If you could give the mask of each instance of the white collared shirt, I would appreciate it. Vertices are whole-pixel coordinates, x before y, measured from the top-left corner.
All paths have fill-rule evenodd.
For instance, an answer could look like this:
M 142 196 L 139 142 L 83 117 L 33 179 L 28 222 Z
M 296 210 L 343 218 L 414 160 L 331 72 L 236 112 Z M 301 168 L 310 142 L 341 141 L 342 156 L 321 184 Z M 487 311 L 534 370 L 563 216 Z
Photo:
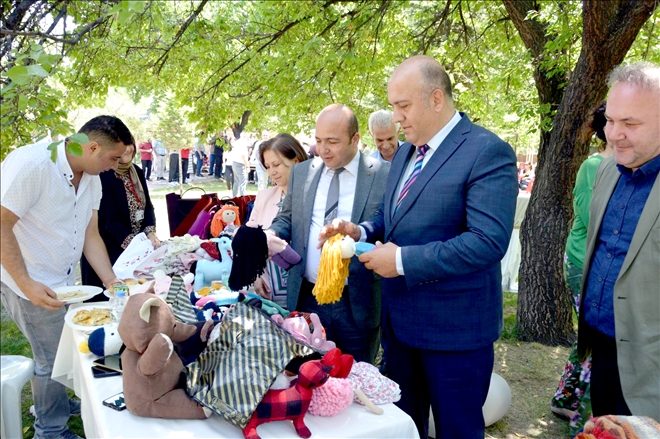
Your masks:
M 446 125 L 427 142 L 429 148 L 424 156 L 422 164 L 422 170 L 428 162 L 435 151 L 441 144 L 460 121 L 461 117 L 459 112 L 456 110 L 454 115 Z M 404 184 L 412 172 L 417 154 L 416 152 L 409 161 L 400 181 L 397 191 L 397 200 Z M 404 271 L 400 247 L 398 247 L 396 251 L 396 268 L 399 275 L 404 275 Z
M 306 257 L 305 278 L 312 283 L 316 283 L 321 253 L 321 249 L 317 249 L 319 233 L 324 224 L 327 197 L 331 182 L 335 171 L 324 166 L 317 186 L 308 238 Z M 345 169 L 339 176 L 339 194 L 337 218 L 340 218 L 346 221 L 351 221 L 360 157 L 361 153 L 358 150 L 354 157 L 344 168 Z
M 1 205 L 12 212 L 20 218 L 13 230 L 17 240 L 30 278 L 53 288 L 75 284 L 75 268 L 82 255 L 85 233 L 93 211 L 99 209 L 101 194 L 101 178 L 84 173 L 76 190 L 71 181 L 74 176 L 66 156 L 64 142 L 57 147 L 58 154 L 56 164 L 51 161 L 48 141 L 17 148 L 8 155 L 1 165 Z M 0 266 L 2 281 L 20 296 L 27 299 L 5 268 Z

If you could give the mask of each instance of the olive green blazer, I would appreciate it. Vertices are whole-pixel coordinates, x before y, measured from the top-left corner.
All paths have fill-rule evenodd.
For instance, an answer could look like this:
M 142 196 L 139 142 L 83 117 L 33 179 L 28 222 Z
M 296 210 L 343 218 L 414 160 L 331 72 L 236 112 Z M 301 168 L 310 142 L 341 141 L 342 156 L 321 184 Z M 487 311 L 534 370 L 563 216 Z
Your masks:
M 631 244 L 614 287 L 614 311 L 618 366 L 624 398 L 633 415 L 649 416 L 660 422 L 660 178 L 656 178 L 634 233 Z M 590 208 L 590 222 L 588 227 L 587 246 L 584 265 L 582 291 L 586 291 L 588 274 L 602 220 L 611 196 L 621 176 L 613 156 L 602 161 L 595 179 L 593 195 Z M 578 350 L 582 358 L 591 352 L 588 331 L 578 330 Z M 580 312 L 580 329 L 584 328 L 583 312 Z

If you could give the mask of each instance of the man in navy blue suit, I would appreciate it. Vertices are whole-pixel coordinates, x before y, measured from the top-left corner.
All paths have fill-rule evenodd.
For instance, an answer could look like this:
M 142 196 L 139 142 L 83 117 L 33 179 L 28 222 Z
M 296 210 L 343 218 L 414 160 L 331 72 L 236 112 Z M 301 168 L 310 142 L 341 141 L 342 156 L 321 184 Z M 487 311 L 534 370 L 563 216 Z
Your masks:
M 492 133 L 470 122 L 466 115 L 454 109 L 449 76 L 435 59 L 425 56 L 414 56 L 396 68 L 388 84 L 388 99 L 394 110 L 394 121 L 400 124 L 408 141 L 398 149 L 393 160 L 381 208 L 373 218 L 358 225 L 336 220 L 320 233 L 320 240 L 338 232 L 351 235 L 355 239 L 377 243 L 377 248 L 359 257 L 365 266 L 383 277 L 382 292 L 383 336 L 387 350 L 389 375 L 401 386 L 402 399 L 396 404 L 412 417 L 422 438 L 427 438 L 429 407 L 433 410 L 437 438 L 483 438 L 485 430 L 482 410 L 488 391 L 494 359 L 493 343 L 500 335 L 503 323 L 500 261 L 506 252 L 513 226 L 517 192 L 516 158 L 511 147 Z

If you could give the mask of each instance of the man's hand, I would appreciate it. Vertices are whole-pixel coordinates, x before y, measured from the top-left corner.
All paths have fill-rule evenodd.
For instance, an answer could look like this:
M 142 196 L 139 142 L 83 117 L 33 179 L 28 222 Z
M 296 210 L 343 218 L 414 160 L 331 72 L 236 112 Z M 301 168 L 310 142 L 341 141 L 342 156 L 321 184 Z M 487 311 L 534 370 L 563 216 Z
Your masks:
M 354 241 L 358 242 L 361 236 L 361 229 L 354 223 L 345 221 L 339 218 L 335 218 L 330 224 L 323 226 L 319 235 L 319 243 L 317 248 L 322 248 L 325 241 L 336 234 L 340 234 L 351 237 Z
M 269 286 L 263 280 L 260 276 L 255 280 L 254 285 L 254 287 L 255 293 L 267 300 L 272 300 L 272 295 Z
M 19 287 L 21 290 L 32 304 L 43 308 L 49 311 L 54 311 L 59 309 L 66 304 L 58 300 L 57 295 L 54 291 L 42 283 L 31 280 Z
M 154 232 L 150 232 L 147 236 L 150 241 L 155 249 L 159 248 L 161 246 L 161 242 L 155 234 Z
M 364 253 L 358 257 L 359 261 L 365 264 L 365 267 L 375 272 L 385 278 L 391 278 L 399 276 L 399 275 L 396 269 L 396 253 L 398 246 L 390 242 L 383 244 L 377 241 L 376 248 L 368 252 Z
M 124 282 L 116 277 L 112 277 L 104 280 L 102 282 L 106 289 L 108 289 L 113 285 L 118 283 L 122 283 Z

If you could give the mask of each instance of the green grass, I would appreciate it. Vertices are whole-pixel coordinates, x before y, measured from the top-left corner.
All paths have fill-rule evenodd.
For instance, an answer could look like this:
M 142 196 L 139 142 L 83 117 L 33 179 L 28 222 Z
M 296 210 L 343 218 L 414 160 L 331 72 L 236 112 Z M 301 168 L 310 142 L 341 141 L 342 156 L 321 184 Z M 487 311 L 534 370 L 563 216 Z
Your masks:
M 0 303 L 0 355 L 19 355 L 32 358 L 32 354 L 29 342 L 27 340 Z M 31 386 L 27 384 L 22 390 L 21 406 L 23 429 L 23 435 L 24 439 L 31 439 L 34 435 L 34 419 L 29 412 L 29 408 L 33 404 Z M 69 429 L 80 436 L 84 436 L 84 430 L 82 421 L 80 416 L 72 416 L 68 423 Z M 74 397 L 74 393 L 70 388 L 68 391 L 69 397 Z

